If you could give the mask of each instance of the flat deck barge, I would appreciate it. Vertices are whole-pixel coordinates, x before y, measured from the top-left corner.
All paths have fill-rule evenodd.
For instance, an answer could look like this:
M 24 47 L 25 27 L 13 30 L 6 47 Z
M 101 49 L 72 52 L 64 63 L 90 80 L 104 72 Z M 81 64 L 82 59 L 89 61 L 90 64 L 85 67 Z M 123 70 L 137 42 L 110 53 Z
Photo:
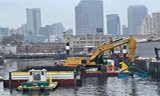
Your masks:
M 66 68 L 61 68 L 61 70 L 58 69 L 61 67 L 51 67 L 47 66 L 46 67 L 32 68 L 33 69 L 29 68 L 26 70 L 22 70 L 24 71 L 20 70 L 14 71 L 9 73 L 9 78 L 8 80 L 4 80 L 4 87 L 7 88 L 15 88 L 19 86 L 22 82 L 25 82 L 29 80 L 29 75 L 31 74 L 27 71 L 34 69 L 35 70 L 42 70 L 42 68 L 45 69 L 47 69 L 47 67 L 48 67 L 48 70 L 47 70 L 46 75 L 47 81 L 49 81 L 51 77 L 53 83 L 54 82 L 58 82 L 58 86 L 68 87 L 73 86 L 81 86 L 82 81 L 81 78 L 81 72 L 75 72 L 74 68 L 69 68 L 71 69 L 63 70 Z M 56 69 L 58 70 L 55 70 Z

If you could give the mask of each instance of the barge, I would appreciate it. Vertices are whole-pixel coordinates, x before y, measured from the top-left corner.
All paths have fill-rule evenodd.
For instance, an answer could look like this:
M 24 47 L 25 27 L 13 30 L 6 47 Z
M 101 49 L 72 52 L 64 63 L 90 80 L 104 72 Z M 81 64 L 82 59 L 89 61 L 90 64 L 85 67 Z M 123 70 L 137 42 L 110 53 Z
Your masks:
M 29 70 L 43 70 L 43 69 L 47 70 L 46 73 L 46 81 L 57 82 L 58 82 L 58 86 L 69 87 L 77 86 L 81 86 L 82 82 L 81 77 L 81 72 L 79 71 L 77 71 L 73 68 L 68 69 L 63 67 L 55 66 L 48 66 L 42 67 L 42 66 L 40 67 L 38 69 L 38 67 L 29 68 L 25 70 L 20 70 L 14 71 L 9 73 L 9 78 L 8 80 L 4 80 L 4 87 L 7 88 L 16 88 L 22 84 L 23 82 L 27 82 L 29 80 L 29 76 L 30 76 Z M 65 69 L 67 70 L 64 70 Z
M 98 76 L 102 76 L 109 77 L 118 76 L 118 73 L 122 70 L 126 69 L 124 66 L 124 68 L 122 67 L 121 69 L 116 67 L 112 64 L 107 64 L 104 69 L 105 69 L 105 71 L 101 70 L 98 68 L 89 69 L 81 70 L 80 71 L 78 67 L 71 67 L 56 65 L 58 66 L 40 66 L 28 67 L 24 70 L 19 70 L 10 72 L 9 74 L 9 78 L 8 80 L 4 80 L 4 87 L 7 88 L 16 88 L 21 85 L 23 85 L 23 83 L 28 81 L 30 78 L 30 71 L 28 70 L 47 70 L 46 73 L 46 81 L 49 82 L 58 82 L 58 85 L 63 87 L 67 87 L 80 86 L 82 85 L 82 77 L 88 77 L 93 76 L 97 77 Z

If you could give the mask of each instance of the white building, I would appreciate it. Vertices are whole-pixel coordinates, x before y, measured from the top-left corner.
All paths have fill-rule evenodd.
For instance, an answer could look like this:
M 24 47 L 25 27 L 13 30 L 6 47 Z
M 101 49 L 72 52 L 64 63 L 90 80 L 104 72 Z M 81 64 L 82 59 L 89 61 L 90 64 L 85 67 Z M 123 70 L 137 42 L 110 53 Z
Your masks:
M 143 35 L 146 34 L 153 34 L 154 33 L 153 28 L 153 18 L 152 20 L 151 16 L 146 17 L 144 20 L 143 20 L 141 25 L 140 26 L 139 34 Z
M 160 12 L 154 12 L 156 13 L 152 13 L 153 22 L 153 26 L 155 33 L 160 34 Z
M 140 33 L 142 35 L 156 34 L 160 34 L 160 12 L 155 12 L 157 13 L 152 13 L 152 16 L 149 16 L 145 18 L 140 26 L 139 34 Z
M 17 46 L 5 45 L 1 45 L 0 48 L 0 53 L 7 54 L 16 54 L 17 52 Z

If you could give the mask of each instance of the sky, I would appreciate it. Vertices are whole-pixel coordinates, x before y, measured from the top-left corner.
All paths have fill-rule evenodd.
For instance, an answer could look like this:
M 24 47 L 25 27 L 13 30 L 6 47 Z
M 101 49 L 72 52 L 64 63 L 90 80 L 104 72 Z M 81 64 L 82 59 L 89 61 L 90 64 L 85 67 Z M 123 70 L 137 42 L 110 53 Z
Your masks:
M 74 11 L 75 7 L 80 1 L 81 0 L 0 0 L 0 27 L 3 27 L 16 28 L 20 26 L 25 23 L 26 23 L 26 8 L 40 8 L 41 10 L 41 16 L 42 26 L 49 25 L 55 23 L 62 22 L 65 28 L 68 29 L 70 28 L 75 29 L 75 15 Z M 112 14 L 119 14 L 121 22 L 121 24 L 127 24 L 127 9 L 129 5 L 146 5 L 146 7 L 148 7 L 149 14 L 153 12 L 160 12 L 160 8 L 159 3 L 160 5 L 160 0 L 103 0 L 104 10 L 104 25 L 106 21 L 105 15 Z

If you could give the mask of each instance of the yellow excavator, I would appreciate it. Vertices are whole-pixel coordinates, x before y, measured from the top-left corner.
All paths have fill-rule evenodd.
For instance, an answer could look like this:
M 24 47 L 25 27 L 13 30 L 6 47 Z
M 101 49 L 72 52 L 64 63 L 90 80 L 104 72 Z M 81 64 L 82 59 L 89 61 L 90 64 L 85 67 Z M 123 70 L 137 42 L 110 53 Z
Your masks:
M 65 62 L 64 66 L 72 66 L 70 67 L 76 66 L 74 67 L 79 66 L 97 66 L 97 67 L 99 66 L 99 62 L 97 62 L 97 57 L 107 51 L 109 51 L 114 48 L 125 44 L 128 44 L 129 48 L 129 53 L 128 51 L 129 56 L 130 57 L 128 57 L 131 62 L 133 62 L 135 58 L 136 41 L 135 37 L 132 35 L 127 38 L 123 38 L 112 42 L 106 43 L 105 43 L 101 45 L 96 48 L 95 49 L 93 52 L 93 54 L 89 57 L 68 57 Z

